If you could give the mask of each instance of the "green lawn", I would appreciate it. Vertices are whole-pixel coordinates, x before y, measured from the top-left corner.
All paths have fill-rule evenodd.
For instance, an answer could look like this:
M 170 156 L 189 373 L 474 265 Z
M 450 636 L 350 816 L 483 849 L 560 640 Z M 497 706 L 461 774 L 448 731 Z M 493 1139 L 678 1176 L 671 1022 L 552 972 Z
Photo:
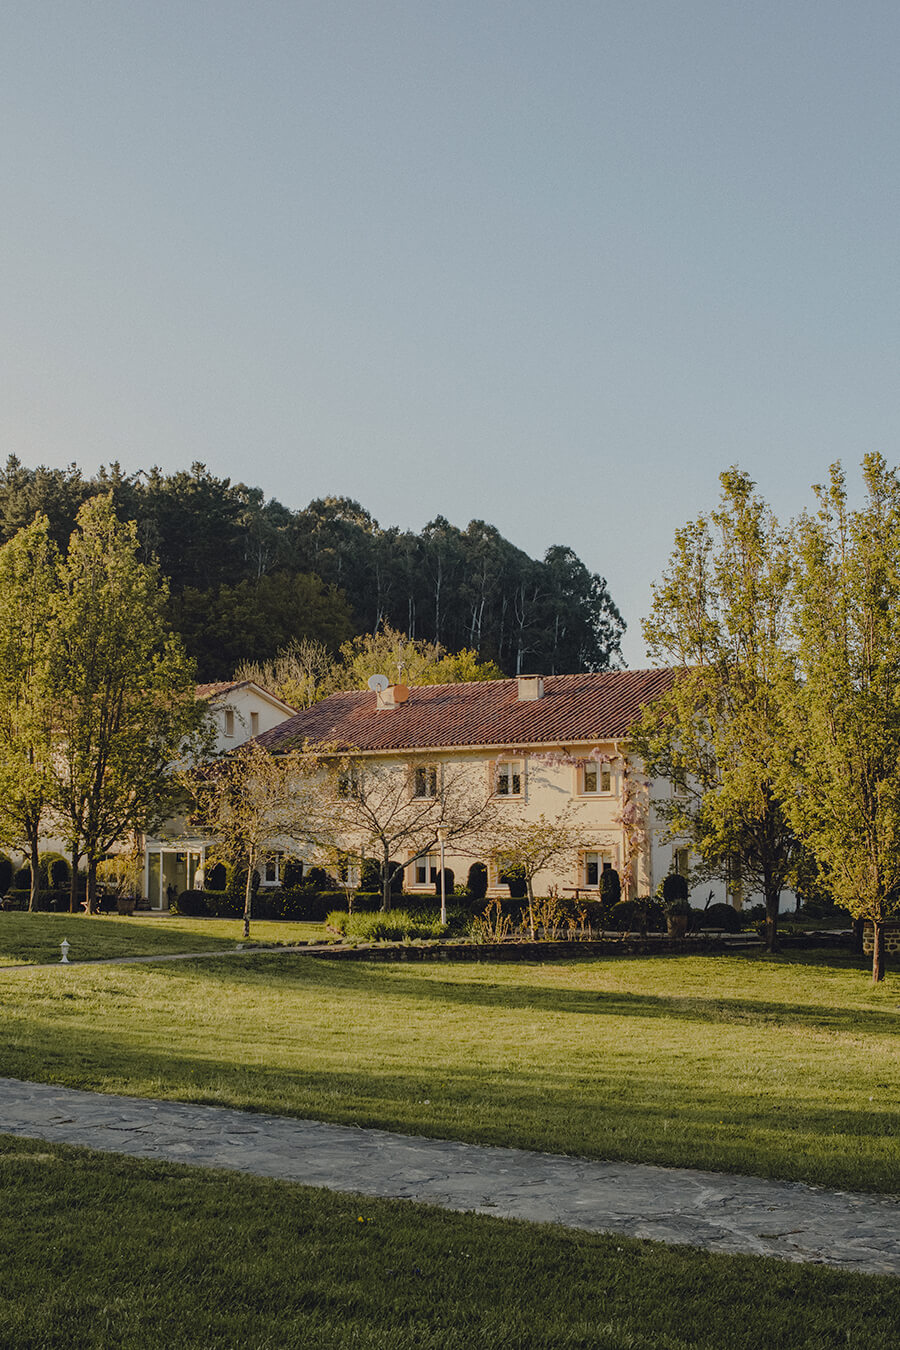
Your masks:
M 207 1350 L 301 1350 L 673 1350 L 895 1350 L 900 1319 L 900 1281 L 747 1257 L 723 1256 L 604 1235 L 600 1236 L 325 1192 L 238 1175 L 128 1159 L 0 1136 L 0 1266 L 16 1278 L 0 1281 L 0 1344 L 24 1350 L 144 1350 L 148 1347 Z
M 68 914 L 30 914 L 17 911 L 0 911 L 0 965 L 59 961 L 62 938 L 70 942 L 69 962 L 109 957 L 168 954 L 233 948 L 242 939 L 243 921 L 239 919 L 195 919 L 171 915 L 163 917 Z M 287 943 L 318 940 L 325 935 L 324 925 L 307 923 L 254 921 L 251 927 L 251 940 L 260 943 Z
M 3 1034 L 0 1074 L 108 1091 L 230 1105 L 439 1136 L 584 1155 L 745 1172 L 873 1191 L 897 1191 L 900 1166 L 900 989 L 896 975 L 873 988 L 864 961 L 837 953 L 796 953 L 774 958 L 753 954 L 589 960 L 541 965 L 380 964 L 320 961 L 294 954 L 154 965 L 7 970 L 0 976 Z

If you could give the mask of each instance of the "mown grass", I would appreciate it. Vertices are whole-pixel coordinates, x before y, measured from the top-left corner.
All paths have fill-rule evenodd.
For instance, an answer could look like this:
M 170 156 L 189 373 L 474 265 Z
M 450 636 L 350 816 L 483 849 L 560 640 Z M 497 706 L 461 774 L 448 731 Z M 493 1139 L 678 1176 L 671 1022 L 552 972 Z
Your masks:
M 630 1350 L 895 1350 L 900 1322 L 900 1281 L 751 1257 L 715 1255 L 686 1248 L 441 1211 L 405 1202 L 376 1201 L 232 1174 L 142 1161 L 0 1136 L 0 1264 L 16 1278 L 0 1281 L 0 1343 L 21 1350 L 135 1350 L 146 1347 L 275 1350 L 314 1346 L 321 1350 Z
M 243 921 L 239 919 L 199 919 L 170 915 L 166 917 L 28 913 L 0 911 L 0 967 L 7 965 L 59 961 L 62 938 L 70 943 L 69 962 L 102 958 L 230 949 L 242 940 Z M 286 943 L 317 940 L 326 934 L 322 924 L 277 921 L 254 921 L 251 927 L 251 941 L 261 943 Z
M 297 955 L 263 955 L 162 965 L 58 967 L 5 972 L 0 979 L 0 1074 L 99 1090 L 220 1104 L 465 1140 L 598 1157 L 740 1172 L 881 1192 L 900 1190 L 900 990 L 895 976 L 873 988 L 862 959 L 804 952 L 772 958 L 755 953 L 708 956 L 625 958 L 522 965 L 452 965 L 328 962 Z

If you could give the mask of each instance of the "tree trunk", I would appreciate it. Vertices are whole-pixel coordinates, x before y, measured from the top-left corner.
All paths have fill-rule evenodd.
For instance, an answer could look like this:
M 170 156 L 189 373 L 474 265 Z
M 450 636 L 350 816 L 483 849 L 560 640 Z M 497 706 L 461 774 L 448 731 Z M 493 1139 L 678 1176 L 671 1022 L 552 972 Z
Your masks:
M 534 916 L 534 900 L 532 882 L 530 875 L 526 880 L 527 888 L 529 922 L 530 940 L 536 941 L 536 934 Z
M 39 851 L 39 843 L 37 829 L 36 827 L 30 836 L 31 875 L 29 901 L 28 908 L 29 912 L 33 912 L 37 909 L 40 892 Z
M 255 859 L 255 850 L 251 847 L 248 857 L 247 879 L 245 889 L 245 902 L 243 918 L 243 938 L 249 938 L 252 906 L 252 897 L 253 875 Z
M 389 854 L 389 848 L 385 845 L 383 849 L 382 878 L 382 912 L 389 912 L 392 907 L 392 870 Z
M 885 977 L 885 954 L 884 927 L 882 921 L 873 921 L 873 945 L 872 976 L 873 984 L 883 981 Z
M 775 953 L 778 949 L 777 943 L 778 933 L 778 923 L 780 900 L 780 890 L 773 892 L 767 893 L 765 897 L 766 911 L 765 939 L 766 949 L 769 953 Z
M 69 909 L 70 913 L 75 913 L 77 909 L 78 877 L 78 866 L 81 855 L 77 847 L 73 844 L 72 851 L 70 887 L 70 902 Z
M 92 915 L 98 912 L 97 908 L 96 893 L 96 877 L 97 861 L 95 857 L 91 856 L 88 859 L 86 890 L 86 912 Z

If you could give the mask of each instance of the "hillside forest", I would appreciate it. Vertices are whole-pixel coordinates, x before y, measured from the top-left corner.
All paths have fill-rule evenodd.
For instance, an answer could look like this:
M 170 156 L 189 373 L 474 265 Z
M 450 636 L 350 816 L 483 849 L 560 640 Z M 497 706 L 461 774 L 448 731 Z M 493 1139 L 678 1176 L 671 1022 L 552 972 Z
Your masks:
M 417 532 L 381 526 L 361 504 L 344 497 L 322 497 L 297 510 L 265 496 L 261 489 L 212 475 L 202 463 L 169 475 L 156 468 L 127 475 L 116 462 L 87 478 L 74 463 L 65 469 L 28 468 L 12 455 L 0 473 L 0 544 L 8 541 L 39 512 L 47 516 L 53 541 L 64 551 L 81 505 L 90 497 L 110 493 L 117 518 L 136 522 L 141 561 L 155 561 L 169 582 L 169 622 L 196 661 L 199 680 L 225 679 L 246 662 L 264 663 L 301 641 L 321 644 L 332 653 L 363 635 L 392 630 L 451 654 L 465 650 L 504 674 L 597 671 L 621 665 L 620 644 L 625 625 L 601 575 L 591 572 L 567 544 L 552 545 L 541 559 L 532 558 L 483 520 L 472 520 L 463 531 L 439 515 Z

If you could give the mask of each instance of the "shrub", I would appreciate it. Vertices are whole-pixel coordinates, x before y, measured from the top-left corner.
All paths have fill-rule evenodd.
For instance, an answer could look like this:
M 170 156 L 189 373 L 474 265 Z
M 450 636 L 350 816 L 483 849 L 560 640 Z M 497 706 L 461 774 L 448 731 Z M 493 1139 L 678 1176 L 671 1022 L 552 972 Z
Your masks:
M 31 869 L 30 864 L 25 864 L 15 870 L 12 880 L 12 885 L 14 889 L 25 890 L 30 890 L 31 882 Z
M 806 920 L 815 920 L 827 917 L 833 917 L 837 912 L 837 907 L 829 900 L 817 898 L 805 900 L 797 912 L 798 916 Z
M 700 916 L 698 927 L 708 929 L 721 929 L 729 933 L 741 932 L 742 924 L 741 916 L 732 905 L 725 903 L 716 903 L 709 906 L 704 911 L 697 911 Z
M 679 913 L 684 914 L 689 912 L 687 879 L 678 873 L 670 872 L 664 879 L 662 885 L 662 903 L 664 910 L 668 913 Z
M 208 916 L 208 912 L 205 893 L 200 890 L 187 890 L 179 894 L 176 901 L 175 910 L 180 915 L 194 917 Z
M 0 894 L 5 895 L 9 890 L 13 880 L 14 868 L 12 861 L 6 854 L 0 852 Z
M 619 873 L 613 867 L 607 867 L 602 871 L 600 879 L 600 893 L 601 903 L 604 909 L 611 912 L 621 901 L 621 883 Z
M 282 888 L 294 889 L 302 883 L 304 866 L 301 860 L 294 858 L 290 858 L 284 861 L 281 874 Z
M 649 895 L 631 900 L 621 901 L 613 907 L 610 916 L 612 927 L 618 931 L 640 931 L 663 932 L 666 927 L 666 917 L 662 906 Z
M 508 869 L 499 876 L 500 883 L 507 885 L 511 899 L 524 899 L 527 895 L 527 883 L 523 867 L 515 866 Z
M 336 891 L 340 889 L 339 882 L 324 869 L 320 867 L 311 867 L 303 876 L 299 887 L 307 891 Z
M 241 912 L 243 912 L 243 904 L 246 891 L 247 874 L 248 870 L 245 866 L 231 869 L 227 891 L 228 895 L 241 901 Z M 258 870 L 254 869 L 251 882 L 251 892 L 254 897 L 259 889 L 261 878 Z
M 381 888 L 381 870 L 377 860 L 368 858 L 363 861 L 361 869 L 360 890 L 369 893 L 378 892 Z
M 346 902 L 346 897 L 344 893 L 336 889 L 316 891 L 303 887 L 285 888 L 267 893 L 266 900 L 271 918 L 303 922 L 323 922 L 330 911 Z
M 445 867 L 444 872 L 445 896 L 450 897 L 453 895 L 455 878 L 453 870 Z M 435 895 L 439 900 L 441 896 L 441 874 L 439 869 L 435 881 Z
M 399 909 L 388 913 L 347 913 L 342 911 L 329 913 L 326 921 L 329 927 L 337 929 L 347 938 L 370 941 L 387 940 L 395 941 L 416 938 L 438 938 L 445 935 L 447 928 L 436 918 L 413 914 Z
M 223 862 L 217 862 L 205 872 L 205 891 L 227 891 L 231 877 L 231 869 L 229 865 Z
M 245 900 L 243 890 L 239 893 L 230 888 L 224 891 L 211 891 L 207 890 L 203 892 L 207 914 L 213 917 L 224 918 L 238 918 L 243 916 Z
M 488 885 L 488 868 L 483 862 L 475 862 L 469 868 L 467 878 L 467 888 L 469 897 L 473 900 L 483 900 L 486 896 Z

